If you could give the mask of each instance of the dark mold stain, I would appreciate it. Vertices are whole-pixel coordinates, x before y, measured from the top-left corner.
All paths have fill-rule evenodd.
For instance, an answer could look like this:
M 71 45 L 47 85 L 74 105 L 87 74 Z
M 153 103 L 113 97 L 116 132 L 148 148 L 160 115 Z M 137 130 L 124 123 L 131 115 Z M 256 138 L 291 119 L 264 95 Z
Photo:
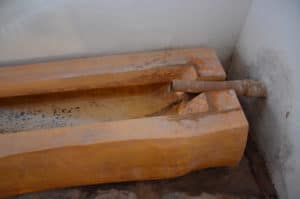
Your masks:
M 287 120 L 290 114 L 290 112 L 288 110 L 285 114 L 285 117 Z

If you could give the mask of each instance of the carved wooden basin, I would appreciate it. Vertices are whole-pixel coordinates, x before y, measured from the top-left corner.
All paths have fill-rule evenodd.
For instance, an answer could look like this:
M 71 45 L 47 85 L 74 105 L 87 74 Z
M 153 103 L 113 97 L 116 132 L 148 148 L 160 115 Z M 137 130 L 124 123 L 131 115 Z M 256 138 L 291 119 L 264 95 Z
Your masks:
M 210 167 L 236 165 L 242 157 L 247 138 L 248 124 L 234 90 L 212 91 L 194 95 L 170 92 L 168 83 L 174 79 L 192 79 L 221 80 L 225 78 L 225 74 L 214 52 L 209 49 L 182 49 L 173 50 L 89 58 L 0 68 L 0 83 L 7 86 L 0 87 L 0 129 L 2 133 L 0 137 L 0 196 L 4 197 L 29 192 L 62 187 L 103 183 L 170 178 L 180 176 L 192 171 Z

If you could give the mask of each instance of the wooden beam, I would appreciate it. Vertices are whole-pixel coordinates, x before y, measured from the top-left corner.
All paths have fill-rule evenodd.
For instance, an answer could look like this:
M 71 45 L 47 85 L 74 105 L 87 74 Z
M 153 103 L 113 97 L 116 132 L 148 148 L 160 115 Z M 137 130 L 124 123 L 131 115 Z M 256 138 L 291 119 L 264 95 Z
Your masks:
M 27 76 L 31 77 L 29 73 L 36 74 L 35 70 L 23 72 L 21 76 L 26 76 L 27 79 L 23 81 L 17 79 L 14 81 L 8 81 L 4 80 L 2 83 L 5 87 L 0 88 L 0 97 L 7 97 L 23 95 L 27 95 L 49 93 L 69 91 L 90 89 L 97 88 L 112 88 L 128 86 L 142 85 L 169 82 L 173 79 L 196 79 L 197 75 L 193 67 L 186 65 L 177 65 L 175 66 L 168 66 L 142 70 L 132 70 L 124 72 L 113 72 L 103 73 L 101 72 L 88 75 L 84 75 L 80 73 L 74 76 L 70 76 L 71 73 L 65 73 L 57 74 L 57 76 L 51 77 L 47 77 L 37 76 L 30 79 Z
M 231 166 L 237 164 L 241 158 L 246 144 L 248 124 L 233 90 L 226 90 L 222 91 L 215 91 L 201 94 L 190 101 L 181 106 L 181 115 L 163 116 L 107 122 L 71 127 L 41 130 L 31 131 L 0 135 L 0 197 L 9 196 L 29 192 L 62 187 L 102 183 L 129 181 L 157 179 L 169 178 L 183 175 L 191 171 L 210 167 L 223 166 Z M 219 102 L 223 99 L 227 102 L 229 106 L 224 106 Z
M 22 193 L 61 187 L 91 184 L 169 178 L 183 175 L 191 171 L 209 167 L 224 166 L 231 166 L 237 164 L 242 156 L 247 138 L 248 124 L 242 110 L 234 110 L 232 111 L 208 115 L 194 114 L 167 116 L 99 123 L 92 125 L 35 131 L 1 135 L 0 144 L 0 197 L 9 196 Z
M 173 79 L 196 79 L 198 74 L 200 79 L 221 80 L 225 79 L 225 73 L 216 56 L 215 52 L 210 49 L 177 49 L 170 50 L 107 56 L 76 59 L 61 61 L 20 65 L 0 68 L 0 84 L 5 86 L 0 87 L 0 97 L 6 97 L 56 92 L 108 87 L 115 87 L 169 82 Z

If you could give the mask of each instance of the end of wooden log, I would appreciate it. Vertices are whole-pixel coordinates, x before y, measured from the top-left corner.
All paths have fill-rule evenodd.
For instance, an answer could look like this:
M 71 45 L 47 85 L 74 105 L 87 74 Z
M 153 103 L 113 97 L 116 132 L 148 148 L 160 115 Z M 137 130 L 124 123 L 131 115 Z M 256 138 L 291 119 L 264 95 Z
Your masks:
M 242 89 L 244 97 L 245 96 L 254 97 L 267 97 L 267 89 L 265 85 L 265 84 L 260 81 L 250 80 L 242 80 L 243 90 Z

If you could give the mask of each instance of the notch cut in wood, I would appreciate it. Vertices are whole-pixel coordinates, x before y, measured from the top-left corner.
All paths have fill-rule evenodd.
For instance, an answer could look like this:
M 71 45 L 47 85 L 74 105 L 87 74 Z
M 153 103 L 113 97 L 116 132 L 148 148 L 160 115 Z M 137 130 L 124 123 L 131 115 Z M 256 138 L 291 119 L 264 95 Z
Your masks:
M 175 92 L 182 92 L 197 93 L 214 90 L 233 89 L 235 90 L 238 95 L 252 97 L 266 97 L 267 95 L 267 90 L 265 86 L 262 82 L 251 80 L 244 80 L 222 81 L 208 81 L 186 80 L 173 80 L 170 86 L 170 90 L 174 91 Z

